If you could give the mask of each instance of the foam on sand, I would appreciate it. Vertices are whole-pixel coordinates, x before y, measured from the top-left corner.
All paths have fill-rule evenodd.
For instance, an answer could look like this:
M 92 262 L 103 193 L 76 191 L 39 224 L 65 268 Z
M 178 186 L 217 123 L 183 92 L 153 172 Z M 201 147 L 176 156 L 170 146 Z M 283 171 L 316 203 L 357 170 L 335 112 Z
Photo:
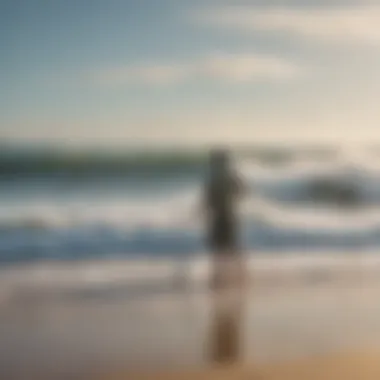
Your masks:
M 165 289 L 170 291 L 204 289 L 210 276 L 210 259 L 204 252 L 196 255 L 178 258 L 133 256 L 128 259 L 123 259 L 44 262 L 4 267 L 0 269 L 0 303 L 9 302 L 20 297 L 40 297 L 49 295 L 53 297 L 71 294 L 109 294 L 115 291 L 127 301 L 131 293 L 135 296 L 140 293 L 142 298 L 152 292 L 156 294 Z M 246 252 L 244 263 L 248 276 L 254 283 L 255 287 L 269 287 L 276 284 L 296 283 L 319 282 L 328 280 L 337 281 L 347 278 L 351 280 L 361 278 L 380 278 L 380 257 L 377 250 L 348 251 L 312 252 L 306 253 L 299 251 L 285 254 L 280 252 Z

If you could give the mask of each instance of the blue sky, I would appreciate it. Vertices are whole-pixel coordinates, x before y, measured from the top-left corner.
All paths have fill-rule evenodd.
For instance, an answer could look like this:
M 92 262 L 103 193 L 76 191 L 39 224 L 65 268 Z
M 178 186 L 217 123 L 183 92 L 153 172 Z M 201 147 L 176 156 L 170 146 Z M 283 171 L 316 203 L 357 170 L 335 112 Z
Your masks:
M 380 2 L 359 0 L 345 1 L 328 1 L 182 0 L 0 0 L 0 42 L 2 47 L 0 65 L 0 138 L 8 140 L 55 142 L 67 144 L 126 145 L 193 145 L 215 143 L 334 141 L 349 143 L 380 138 L 380 112 L 377 105 L 380 92 Z

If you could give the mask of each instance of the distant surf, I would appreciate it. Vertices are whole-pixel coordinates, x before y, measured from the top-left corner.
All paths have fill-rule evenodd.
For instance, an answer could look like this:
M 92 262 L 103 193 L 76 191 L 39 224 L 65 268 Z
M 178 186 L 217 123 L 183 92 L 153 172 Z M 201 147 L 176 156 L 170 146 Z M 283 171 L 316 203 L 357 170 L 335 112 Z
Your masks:
M 202 185 L 205 179 L 207 169 L 205 152 L 181 153 L 129 154 L 125 156 L 97 153 L 29 152 L 3 151 L 0 156 L 0 261 L 3 265 L 82 261 L 131 260 L 136 257 L 177 261 L 185 258 L 190 261 L 206 250 L 202 217 L 196 212 L 200 206 Z M 250 187 L 251 194 L 239 206 L 241 221 L 241 244 L 246 251 L 263 253 L 269 256 L 274 252 L 287 256 L 294 252 L 325 255 L 331 252 L 346 252 L 374 250 L 380 246 L 380 166 L 376 154 L 367 152 L 360 155 L 304 152 L 292 155 L 270 151 L 248 152 L 235 156 L 235 166 Z M 355 208 L 341 207 L 331 202 L 317 202 L 309 196 L 310 185 L 317 180 L 332 180 L 339 184 L 353 185 L 362 202 Z M 90 171 L 93 175 L 73 175 L 77 166 Z M 15 162 L 25 173 L 10 170 Z M 38 165 L 43 161 L 43 171 Z

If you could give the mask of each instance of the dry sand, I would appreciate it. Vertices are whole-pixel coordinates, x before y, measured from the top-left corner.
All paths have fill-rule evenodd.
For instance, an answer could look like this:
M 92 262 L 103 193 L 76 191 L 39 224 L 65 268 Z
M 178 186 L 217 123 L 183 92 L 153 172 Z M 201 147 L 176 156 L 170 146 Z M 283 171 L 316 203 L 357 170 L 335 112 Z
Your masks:
M 188 371 L 140 373 L 127 373 L 110 374 L 100 377 L 99 380 L 191 380 L 195 379 L 200 380 L 300 380 L 380 380 L 380 350 L 379 352 L 359 353 L 339 354 L 320 357 L 316 357 L 268 365 L 256 366 L 258 367 L 238 365 L 226 367 L 217 367 L 210 369 Z

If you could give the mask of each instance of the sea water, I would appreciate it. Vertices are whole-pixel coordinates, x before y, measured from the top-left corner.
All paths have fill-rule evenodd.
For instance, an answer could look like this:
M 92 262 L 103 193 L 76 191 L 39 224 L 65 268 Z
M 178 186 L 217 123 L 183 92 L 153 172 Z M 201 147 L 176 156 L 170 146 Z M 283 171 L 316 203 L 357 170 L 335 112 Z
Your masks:
M 169 171 L 163 166 L 149 172 L 129 171 L 112 174 L 100 171 L 87 176 L 71 176 L 52 172 L 0 177 L 0 262 L 4 268 L 12 264 L 63 263 L 67 267 L 68 263 L 78 261 L 97 261 L 102 265 L 104 261 L 117 259 L 123 261 L 145 259 L 171 261 L 199 259 L 205 251 L 203 216 L 201 212 L 202 190 L 206 174 L 201 166 L 179 166 Z M 306 160 L 301 158 L 281 167 L 265 165 L 246 159 L 239 159 L 236 165 L 248 187 L 248 193 L 239 206 L 241 221 L 241 244 L 245 251 L 288 253 L 293 252 L 325 252 L 376 249 L 380 243 L 380 168 L 375 165 L 376 157 L 367 155 L 365 160 Z M 353 210 L 336 207 L 332 204 L 315 204 L 309 200 L 304 190 L 308 183 L 319 176 L 330 177 L 353 182 L 359 190 L 364 202 Z

